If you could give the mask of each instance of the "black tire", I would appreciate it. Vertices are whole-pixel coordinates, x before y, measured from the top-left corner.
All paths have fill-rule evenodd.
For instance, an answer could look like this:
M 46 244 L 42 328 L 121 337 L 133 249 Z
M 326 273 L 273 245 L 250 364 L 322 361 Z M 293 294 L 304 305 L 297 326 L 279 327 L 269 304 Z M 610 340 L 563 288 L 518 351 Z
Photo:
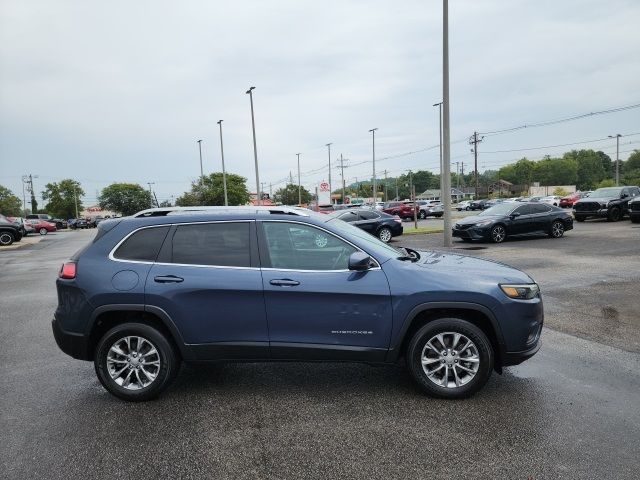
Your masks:
M 173 382 L 180 368 L 180 359 L 170 341 L 161 333 L 150 325 L 139 323 L 126 323 L 117 326 L 108 331 L 100 340 L 96 348 L 94 363 L 96 373 L 101 383 L 108 392 L 121 399 L 134 402 L 150 400 L 158 396 Z M 133 336 L 142 338 L 151 344 L 159 353 L 151 358 L 158 358 L 159 364 L 155 378 L 147 385 L 135 390 L 126 388 L 117 383 L 111 376 L 107 362 L 107 356 L 112 346 L 128 336 Z
M 420 219 L 426 219 L 427 217 L 427 215 L 425 211 L 421 210 L 420 211 L 418 217 Z
M 584 222 L 586 218 L 585 216 L 581 215 L 575 215 L 575 220 L 578 222 Z
M 12 233 L 3 231 L 4 232 L 0 232 L 0 246 L 7 246 L 11 245 L 14 241 L 14 237 Z
M 565 229 L 564 224 L 561 220 L 556 220 L 552 222 L 548 235 L 553 238 L 561 238 L 564 234 Z
M 503 243 L 507 236 L 506 227 L 501 224 L 497 224 L 491 228 L 490 238 L 493 243 Z
M 463 242 L 469 243 L 473 241 L 472 240 L 471 238 L 462 238 Z
M 494 363 L 494 353 L 488 338 L 480 329 L 468 321 L 457 318 L 442 318 L 428 323 L 416 332 L 410 342 L 406 354 L 406 360 L 410 372 L 420 388 L 430 396 L 447 399 L 456 399 L 469 397 L 483 387 L 491 375 Z M 450 332 L 463 335 L 474 344 L 479 359 L 478 368 L 473 377 L 465 384 L 448 388 L 436 383 L 437 377 L 432 380 L 427 374 L 422 364 L 423 354 L 426 348 L 426 344 L 437 335 Z M 460 363 L 456 362 L 455 366 L 459 366 L 464 363 L 461 357 Z M 460 352 L 448 352 L 459 355 L 470 350 Z M 445 363 L 446 369 L 452 368 Z M 433 344 L 437 349 L 441 346 Z M 447 378 L 452 381 L 449 375 Z
M 615 222 L 619 221 L 622 217 L 621 213 L 622 213 L 620 208 L 618 207 L 612 207 L 608 212 L 607 217 L 607 221 L 611 222 Z
M 640 223 L 640 216 L 631 216 L 630 219 L 632 223 Z
M 377 233 L 378 238 L 385 243 L 387 243 L 391 240 L 392 236 L 392 233 L 390 229 L 386 227 L 382 227 Z
M 465 209 L 467 211 L 471 210 L 469 209 L 471 208 L 467 206 Z

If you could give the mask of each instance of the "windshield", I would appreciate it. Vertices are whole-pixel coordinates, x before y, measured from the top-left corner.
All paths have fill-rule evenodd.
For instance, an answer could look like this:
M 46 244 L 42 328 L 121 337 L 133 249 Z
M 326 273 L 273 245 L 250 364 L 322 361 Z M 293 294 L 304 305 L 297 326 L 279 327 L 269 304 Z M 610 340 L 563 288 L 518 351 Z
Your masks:
M 404 255 L 404 253 L 395 248 L 390 246 L 373 236 L 357 227 L 350 224 L 349 223 L 334 217 L 328 219 L 327 223 L 329 223 L 341 233 L 345 234 L 349 237 L 354 237 L 363 242 L 365 248 L 373 255 L 380 254 L 380 255 L 397 257 L 399 254 Z
M 593 192 L 589 194 L 589 198 L 600 198 L 615 197 L 619 197 L 622 189 L 623 188 L 613 187 L 611 188 L 604 188 L 598 189 Z
M 490 208 L 485 210 L 477 216 L 486 216 L 507 215 L 518 206 L 511 203 L 500 203 Z

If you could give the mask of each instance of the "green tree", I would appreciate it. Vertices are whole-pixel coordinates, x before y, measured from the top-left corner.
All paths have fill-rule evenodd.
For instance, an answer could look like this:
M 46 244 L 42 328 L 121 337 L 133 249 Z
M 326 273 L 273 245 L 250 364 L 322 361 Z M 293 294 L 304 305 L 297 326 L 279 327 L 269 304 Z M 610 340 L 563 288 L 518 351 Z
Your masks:
M 45 211 L 54 217 L 63 218 L 75 218 L 83 208 L 80 197 L 84 196 L 84 191 L 81 187 L 78 181 L 70 179 L 65 179 L 57 183 L 49 183 L 45 185 L 45 189 L 42 193 L 42 199 L 49 202 L 45 206 Z M 76 199 L 77 201 L 77 210 L 76 207 Z
M 573 150 L 564 154 L 563 159 L 574 159 L 577 163 L 577 173 L 576 184 L 578 189 L 583 190 L 593 189 L 598 183 L 607 178 L 607 174 L 603 165 L 601 157 L 594 151 L 590 149 L 577 151 Z
M 190 191 L 185 193 L 175 201 L 177 206 L 198 206 L 202 205 L 219 206 L 224 206 L 224 191 L 223 174 L 220 172 L 215 172 L 193 182 Z M 227 183 L 228 205 L 245 205 L 249 201 L 250 196 L 246 186 L 246 178 L 239 175 L 227 173 L 226 175 Z
M 298 185 L 294 184 L 287 184 L 286 186 L 279 189 L 275 192 L 274 196 L 276 201 L 281 203 L 285 205 L 298 205 Z M 311 193 L 303 187 L 301 189 L 301 200 L 303 204 L 307 204 L 311 201 L 312 197 Z
M 613 187 L 615 186 L 615 181 L 612 179 L 608 178 L 599 182 L 596 186 L 596 188 L 600 188 Z
M 99 197 L 99 203 L 101 208 L 113 211 L 126 216 L 132 215 L 141 210 L 147 209 L 152 207 L 153 202 L 151 193 L 138 184 L 120 183 L 114 183 L 103 189 Z
M 625 184 L 629 185 L 633 185 L 637 186 L 640 185 L 640 150 L 635 150 L 624 163 L 623 174 L 622 179 Z
M 7 188 L 1 185 L 0 186 L 0 213 L 4 215 L 11 216 L 22 216 L 22 203 L 20 199 L 15 195 Z

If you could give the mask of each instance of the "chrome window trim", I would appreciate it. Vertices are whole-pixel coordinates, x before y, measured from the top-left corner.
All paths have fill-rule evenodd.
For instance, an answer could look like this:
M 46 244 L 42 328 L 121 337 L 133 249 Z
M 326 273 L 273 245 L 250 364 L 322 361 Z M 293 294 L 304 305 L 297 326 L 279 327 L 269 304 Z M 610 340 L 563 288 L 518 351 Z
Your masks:
M 159 262 L 135 260 L 128 260 L 116 258 L 114 254 L 121 245 L 131 236 L 135 233 L 144 229 L 188 225 L 220 223 L 245 223 L 256 222 L 256 219 L 243 220 L 212 220 L 193 222 L 166 223 L 155 225 L 142 226 L 132 231 L 117 243 L 111 250 L 108 257 L 111 261 L 123 263 L 128 263 L 152 265 L 192 267 L 203 268 L 226 269 L 249 270 L 281 271 L 300 272 L 313 272 L 317 273 L 330 272 L 334 273 L 343 272 L 353 272 L 349 269 L 329 270 L 282 269 L 267 267 L 251 267 L 208 265 Z M 381 270 L 380 264 L 377 259 L 349 241 L 323 228 L 313 224 L 297 221 L 273 219 L 260 221 L 276 222 L 295 223 L 303 225 L 309 225 L 324 231 L 333 236 L 351 245 L 358 251 L 365 253 L 370 256 L 376 265 L 368 270 Z
M 376 266 L 369 269 L 370 270 L 381 270 L 380 262 L 373 256 L 348 240 L 324 228 L 314 224 L 294 220 L 272 219 L 260 219 L 261 223 L 275 222 L 284 223 L 291 223 L 309 226 L 319 229 L 354 247 L 358 251 L 367 254 L 375 262 Z M 294 271 L 301 272 L 352 272 L 348 269 L 330 270 L 314 270 L 292 269 L 282 269 L 270 267 L 266 267 L 262 270 Z

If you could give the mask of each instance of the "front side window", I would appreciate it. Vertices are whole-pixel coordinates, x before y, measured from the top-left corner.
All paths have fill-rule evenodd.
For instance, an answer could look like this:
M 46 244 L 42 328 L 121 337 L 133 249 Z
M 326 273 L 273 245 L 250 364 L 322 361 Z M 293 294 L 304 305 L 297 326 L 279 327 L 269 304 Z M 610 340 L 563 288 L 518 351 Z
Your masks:
M 170 226 L 144 228 L 135 232 L 122 243 L 114 253 L 114 258 L 122 260 L 154 262 L 156 259 L 163 242 L 169 230 Z
M 353 222 L 358 220 L 358 216 L 356 212 L 352 211 L 348 211 L 348 212 L 342 214 L 338 216 L 338 218 L 344 221 L 349 222 Z
M 516 209 L 514 213 L 518 213 L 521 215 L 527 215 L 532 213 L 531 210 L 531 206 L 529 205 L 521 205 Z
M 371 220 L 379 218 L 379 217 L 378 213 L 371 211 L 360 211 L 359 214 L 361 220 Z
M 551 211 L 551 207 L 547 205 L 543 204 L 533 204 L 535 205 L 531 205 L 534 214 L 547 213 Z
M 350 255 L 358 249 L 335 236 L 325 231 L 309 225 L 283 222 L 264 222 L 263 225 L 267 249 L 271 268 L 301 270 L 348 270 L 348 260 Z
M 220 222 L 217 223 L 181 225 L 177 227 L 172 239 L 171 263 L 194 265 L 238 267 L 251 267 L 250 228 L 250 222 Z

